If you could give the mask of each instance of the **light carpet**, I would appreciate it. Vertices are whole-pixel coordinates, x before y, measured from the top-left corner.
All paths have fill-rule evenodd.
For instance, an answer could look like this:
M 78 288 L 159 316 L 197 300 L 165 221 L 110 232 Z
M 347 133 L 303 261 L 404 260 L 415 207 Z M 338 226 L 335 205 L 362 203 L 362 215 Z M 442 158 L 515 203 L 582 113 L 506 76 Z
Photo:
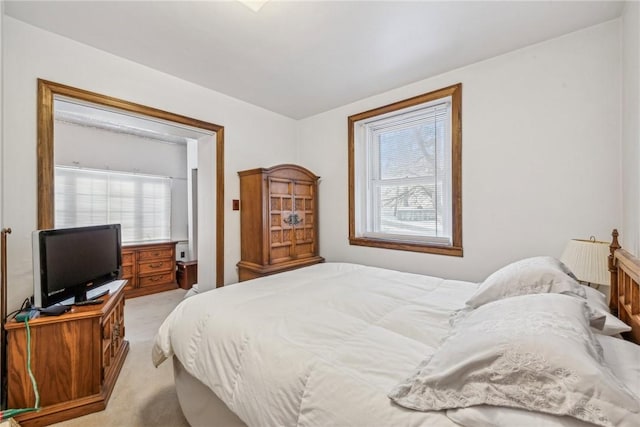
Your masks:
M 155 368 L 152 363 L 151 352 L 154 337 L 157 330 L 164 319 L 183 298 L 187 291 L 180 289 L 125 300 L 125 335 L 130 344 L 130 349 L 106 409 L 102 411 L 53 425 L 59 427 L 189 427 L 181 411 L 175 389 L 172 364 L 170 360 Z

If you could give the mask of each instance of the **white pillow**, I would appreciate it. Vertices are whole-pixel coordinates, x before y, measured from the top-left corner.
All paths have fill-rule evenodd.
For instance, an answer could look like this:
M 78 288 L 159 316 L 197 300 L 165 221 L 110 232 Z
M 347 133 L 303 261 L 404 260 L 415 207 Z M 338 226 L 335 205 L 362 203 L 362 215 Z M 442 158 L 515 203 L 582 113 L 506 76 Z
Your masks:
M 519 409 L 508 408 L 485 405 L 479 405 L 470 407 L 450 410 L 446 410 L 447 417 L 456 423 L 464 427 L 475 427 L 479 426 L 486 427 L 593 427 L 593 424 L 574 418 L 567 416 L 558 416 Z
M 480 405 L 472 407 L 448 410 L 447 415 L 451 420 L 465 427 L 479 426 L 508 427 L 516 426 L 521 427 L 589 427 L 593 424 L 565 416 L 556 416 L 517 409 L 498 407 L 486 405 Z M 636 396 L 640 396 L 640 346 L 620 339 L 597 334 L 596 339 L 602 345 L 605 364 L 609 366 L 615 376 Z
M 609 366 L 616 377 L 620 379 L 636 396 L 640 398 L 640 346 L 628 341 L 608 336 L 600 335 L 596 335 L 596 339 L 602 346 L 605 363 Z
M 631 331 L 631 327 L 618 318 L 612 315 L 606 302 L 606 295 L 595 289 L 584 285 L 584 288 L 588 304 L 593 310 L 595 312 L 605 317 L 605 321 L 603 327 L 594 327 L 593 332 L 604 335 L 613 336 L 625 332 Z
M 585 292 L 585 296 L 588 302 L 592 307 L 600 309 L 607 312 L 610 312 L 609 307 L 606 301 L 606 297 L 603 293 L 596 289 L 586 286 L 584 287 Z
M 468 407 L 478 405 L 487 405 L 517 408 L 574 418 L 602 426 L 640 426 L 640 402 L 602 363 L 602 350 L 588 326 L 589 313 L 586 302 L 572 296 L 557 294 L 534 294 L 499 300 L 482 306 L 459 319 L 449 336 L 435 353 L 420 364 L 416 373 L 392 390 L 388 397 L 403 407 L 425 411 Z
M 585 298 L 584 287 L 567 274 L 566 266 L 553 257 L 541 256 L 524 259 L 510 264 L 491 274 L 482 284 L 476 292 L 466 303 L 470 307 L 476 308 L 489 302 L 504 298 L 521 295 L 543 293 L 570 293 Z

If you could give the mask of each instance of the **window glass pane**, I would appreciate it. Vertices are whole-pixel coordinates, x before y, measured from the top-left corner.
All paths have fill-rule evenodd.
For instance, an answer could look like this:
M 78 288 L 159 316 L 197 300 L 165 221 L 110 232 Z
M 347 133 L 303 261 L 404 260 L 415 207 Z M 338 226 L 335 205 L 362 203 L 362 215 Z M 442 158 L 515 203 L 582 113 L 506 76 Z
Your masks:
M 434 202 L 436 190 L 434 185 L 426 184 L 422 185 L 379 185 L 377 193 L 380 214 L 374 231 L 380 233 L 388 233 L 398 235 L 443 237 L 442 213 L 438 211 Z
M 106 171 L 78 169 L 56 166 L 55 175 L 55 226 L 59 228 L 114 223 L 121 223 L 122 242 L 170 239 L 171 209 L 171 178 Z
M 443 121 L 416 125 L 406 128 L 379 133 L 379 148 L 381 163 L 380 179 L 386 179 L 416 177 L 433 175 L 436 167 L 437 139 L 443 140 Z
M 450 227 L 447 227 L 450 214 L 445 208 L 444 200 L 450 192 L 448 181 L 450 166 L 446 152 L 449 143 L 446 139 L 447 116 L 445 110 L 439 110 L 437 114 L 432 110 L 428 110 L 422 115 L 412 115 L 411 120 L 403 121 L 400 117 L 395 123 L 392 117 L 386 117 L 383 124 L 370 134 L 376 141 L 377 147 L 371 154 L 374 169 L 369 174 L 371 181 L 370 188 L 373 192 L 369 206 L 372 211 L 369 215 L 374 220 L 369 222 L 370 226 L 365 232 L 394 234 L 394 236 L 423 237 L 450 238 Z

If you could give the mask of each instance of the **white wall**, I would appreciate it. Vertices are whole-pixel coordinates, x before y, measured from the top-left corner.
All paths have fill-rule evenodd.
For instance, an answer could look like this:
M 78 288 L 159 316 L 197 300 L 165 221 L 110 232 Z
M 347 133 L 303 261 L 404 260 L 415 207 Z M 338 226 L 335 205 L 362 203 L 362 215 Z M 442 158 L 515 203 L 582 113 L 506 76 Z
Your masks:
M 187 145 L 171 144 L 161 141 L 129 134 L 59 121 L 54 121 L 55 165 L 78 166 L 86 168 L 138 173 L 169 177 L 172 177 L 171 195 L 172 199 L 171 220 L 171 240 L 188 240 L 187 191 Z
M 0 1 L 0 6 L 0 165 L 2 165 L 4 156 L 3 151 L 3 117 L 3 78 L 4 41 L 2 35 L 3 31 L 4 11 L 4 1 Z M 3 202 L 4 172 L 4 167 L 0 172 L 0 229 L 5 227 L 3 219 L 5 206 Z M 4 355 L 4 352 L 2 340 L 0 340 L 0 367 L 5 363 L 1 355 Z M 3 385 L 5 380 L 0 368 L 0 384 Z M 3 393 L 0 391 L 0 397 Z M 3 389 L 0 385 L 0 390 Z
M 640 6 L 638 2 L 627 2 L 621 19 L 622 25 L 622 71 L 623 79 L 622 102 L 622 163 L 623 219 L 621 233 L 621 245 L 636 256 L 640 255 L 640 174 L 639 170 L 640 160 L 640 21 Z
M 619 169 L 620 149 L 620 24 L 616 20 L 459 69 L 329 111 L 298 122 L 299 162 L 320 176 L 320 253 L 330 261 L 340 260 L 447 277 L 479 281 L 500 266 L 515 259 L 538 254 L 560 255 L 568 238 L 594 236 L 608 241 L 612 227 L 620 227 L 622 218 Z M 348 244 L 348 223 L 347 116 L 453 84 L 462 82 L 463 154 L 463 258 L 353 246 Z
M 198 207 L 197 192 L 198 147 L 198 141 L 194 139 L 190 139 L 187 143 L 187 204 L 188 226 L 188 247 L 181 249 L 185 251 L 185 257 L 178 257 L 183 260 L 196 260 L 198 256 L 197 246 L 198 244 L 198 220 L 197 209 Z
M 186 145 L 164 143 L 160 141 L 129 134 L 121 133 L 90 127 L 56 121 L 54 128 L 55 150 L 54 156 L 56 164 L 72 165 L 74 161 L 78 161 L 82 167 L 101 169 L 109 169 L 127 172 L 137 172 L 155 175 L 169 176 L 186 179 L 187 175 L 187 150 Z
M 207 218 L 215 217 L 216 209 L 215 197 L 206 197 L 207 194 L 215 194 L 217 180 L 214 168 L 209 168 L 201 167 L 205 164 L 204 159 L 216 159 L 216 149 L 215 136 L 200 137 L 197 142 L 198 162 L 197 193 L 197 204 L 196 208 L 198 220 L 197 225 L 198 229 L 197 252 L 199 256 L 204 258 L 203 253 L 211 259 L 215 261 L 216 249 L 215 239 L 216 233 L 216 224 L 211 221 L 206 221 Z M 198 261 L 197 282 L 199 286 L 199 291 L 207 291 L 215 288 L 216 270 L 216 266 L 215 262 L 202 262 Z M 210 163 L 215 165 L 215 160 Z
M 3 80 L 4 41 L 2 34 L 3 33 L 4 11 L 4 0 L 0 4 L 0 166 L 3 161 L 3 126 L 2 128 L 3 120 Z M 0 172 L 0 201 L 2 201 L 3 190 L 4 168 Z M 4 204 L 0 202 L 0 229 L 4 227 L 3 216 Z M 0 375 L 0 381 L 2 381 L 1 373 Z
M 36 179 L 36 127 L 37 77 L 142 104 L 224 126 L 225 132 L 225 283 L 237 281 L 235 266 L 240 257 L 239 234 L 239 214 L 231 209 L 231 199 L 238 198 L 239 190 L 237 171 L 262 166 L 268 167 L 279 163 L 296 161 L 293 147 L 295 129 L 293 120 L 124 59 L 25 24 L 5 15 L 3 27 L 4 58 L 12 58 L 4 64 L 4 105 L 10 106 L 3 111 L 4 127 L 4 154 L 2 166 L 6 178 L 3 188 L 4 223 L 13 228 L 9 253 L 9 308 L 17 308 L 22 299 L 32 294 L 32 276 L 30 234 L 37 226 Z
M 0 1 L 0 6 L 0 165 L 3 164 L 4 152 L 2 140 L 4 135 L 2 123 L 3 124 L 4 99 L 3 94 L 3 71 L 4 67 L 3 63 L 4 59 L 4 43 L 3 31 L 5 15 L 4 14 L 4 1 Z M 0 229 L 5 226 L 3 221 L 5 206 L 1 201 L 3 200 L 4 176 L 4 167 L 0 171 Z M 0 382 L 2 379 L 0 375 Z

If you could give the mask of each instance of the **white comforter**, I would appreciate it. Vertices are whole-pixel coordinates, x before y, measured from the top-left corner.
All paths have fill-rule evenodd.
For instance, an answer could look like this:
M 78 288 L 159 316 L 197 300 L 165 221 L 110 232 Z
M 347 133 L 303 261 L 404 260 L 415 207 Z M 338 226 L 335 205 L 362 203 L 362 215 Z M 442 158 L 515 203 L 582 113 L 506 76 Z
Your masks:
M 423 359 L 432 353 L 449 330 L 449 315 L 464 304 L 477 288 L 475 283 L 455 281 L 350 264 L 327 263 L 222 288 L 191 297 L 182 302 L 166 319 L 156 336 L 153 357 L 156 365 L 175 354 L 187 371 L 213 390 L 219 398 L 249 426 L 455 426 L 443 412 L 424 413 L 404 409 L 391 403 L 387 396 L 392 387 L 411 374 Z

